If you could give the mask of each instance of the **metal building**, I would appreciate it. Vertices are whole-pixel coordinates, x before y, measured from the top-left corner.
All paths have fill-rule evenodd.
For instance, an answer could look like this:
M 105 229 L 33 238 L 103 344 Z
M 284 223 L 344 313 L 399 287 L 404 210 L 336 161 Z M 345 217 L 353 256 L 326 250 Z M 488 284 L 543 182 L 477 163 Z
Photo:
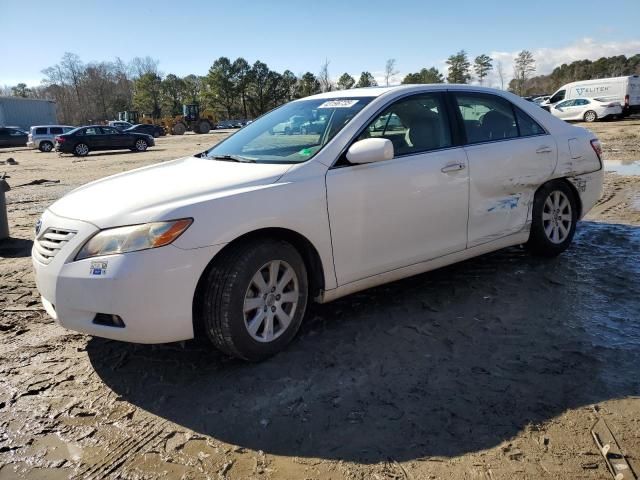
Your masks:
M 19 97 L 0 97 L 0 126 L 13 126 L 28 130 L 31 126 L 40 125 L 57 124 L 57 114 L 56 103 L 51 100 L 31 99 Z

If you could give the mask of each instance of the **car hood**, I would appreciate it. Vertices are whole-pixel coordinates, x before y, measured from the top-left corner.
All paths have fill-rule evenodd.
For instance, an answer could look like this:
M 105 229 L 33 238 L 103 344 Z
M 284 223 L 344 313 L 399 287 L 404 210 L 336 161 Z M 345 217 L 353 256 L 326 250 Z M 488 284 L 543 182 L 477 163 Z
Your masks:
M 90 222 L 100 228 L 134 224 L 172 218 L 172 214 L 191 204 L 271 184 L 277 181 L 292 165 L 288 164 L 261 164 L 221 161 L 191 157 L 181 159 L 149 166 L 97 180 L 72 191 L 54 203 L 48 210 L 59 216 Z

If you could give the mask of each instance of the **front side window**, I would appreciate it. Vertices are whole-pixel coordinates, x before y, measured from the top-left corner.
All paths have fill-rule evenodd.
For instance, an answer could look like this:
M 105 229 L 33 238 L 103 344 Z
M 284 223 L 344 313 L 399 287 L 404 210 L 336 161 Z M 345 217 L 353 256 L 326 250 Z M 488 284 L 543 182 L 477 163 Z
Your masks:
M 109 127 L 102 127 L 102 130 L 103 134 L 119 134 L 120 132 L 113 128 Z
M 360 140 L 367 138 L 384 138 L 393 142 L 395 157 L 453 146 L 443 95 L 435 93 L 429 93 L 412 96 L 395 102 L 372 121 L 358 138 Z
M 455 98 L 461 114 L 468 143 L 476 143 L 501 140 L 518 137 L 518 129 L 512 106 L 508 101 L 497 96 L 485 94 L 474 94 L 456 93 Z
M 50 130 L 50 134 L 54 135 L 61 134 L 63 133 L 63 129 L 60 127 L 51 127 Z
M 100 135 L 101 133 L 100 129 L 97 127 L 89 127 L 85 129 L 84 128 L 83 135 Z
M 310 159 L 340 131 L 347 123 L 371 101 L 374 97 L 358 97 L 360 98 L 311 99 L 292 102 L 282 106 L 261 117 L 206 152 L 202 157 L 217 160 L 264 163 L 301 163 Z
M 574 101 L 572 100 L 568 100 L 566 101 L 560 102 L 557 106 L 557 108 L 564 108 L 572 106 L 574 103 Z

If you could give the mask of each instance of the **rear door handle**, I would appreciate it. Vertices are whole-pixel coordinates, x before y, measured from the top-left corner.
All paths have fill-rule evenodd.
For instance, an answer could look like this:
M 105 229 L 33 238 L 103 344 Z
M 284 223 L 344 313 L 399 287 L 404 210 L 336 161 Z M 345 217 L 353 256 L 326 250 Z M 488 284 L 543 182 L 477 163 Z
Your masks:
M 552 151 L 552 149 L 548 146 L 541 146 L 543 147 L 539 147 L 536 151 L 537 154 L 542 154 L 551 153 Z
M 453 164 L 445 166 L 440 170 L 444 173 L 448 173 L 453 172 L 460 171 L 466 168 L 466 165 L 463 163 L 456 163 L 458 164 Z

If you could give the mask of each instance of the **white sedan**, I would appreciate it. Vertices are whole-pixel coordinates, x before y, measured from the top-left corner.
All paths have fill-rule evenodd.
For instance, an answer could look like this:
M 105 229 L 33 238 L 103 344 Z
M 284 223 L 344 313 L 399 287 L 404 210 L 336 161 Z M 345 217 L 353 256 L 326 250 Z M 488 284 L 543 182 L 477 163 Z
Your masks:
M 618 102 L 609 101 L 604 99 L 584 98 L 577 98 L 563 101 L 551 107 L 550 112 L 555 116 L 564 120 L 576 120 L 580 121 L 593 122 L 599 119 L 605 119 L 615 117 L 622 114 L 622 105 Z
M 554 118 L 534 104 L 506 92 L 478 87 L 451 85 L 407 85 L 394 88 L 367 88 L 326 93 L 297 100 L 268 113 L 204 153 L 115 175 L 76 189 L 50 206 L 38 222 L 32 255 L 37 283 L 46 311 L 63 326 L 92 335 L 133 342 L 152 343 L 179 341 L 203 334 L 221 351 L 247 360 L 260 360 L 283 349 L 295 336 L 310 301 L 325 302 L 365 289 L 514 245 L 524 245 L 534 254 L 554 257 L 570 246 L 578 222 L 601 197 L 603 178 L 600 145 L 593 133 Z M 326 119 L 314 133 L 287 136 L 269 134 L 296 117 Z

